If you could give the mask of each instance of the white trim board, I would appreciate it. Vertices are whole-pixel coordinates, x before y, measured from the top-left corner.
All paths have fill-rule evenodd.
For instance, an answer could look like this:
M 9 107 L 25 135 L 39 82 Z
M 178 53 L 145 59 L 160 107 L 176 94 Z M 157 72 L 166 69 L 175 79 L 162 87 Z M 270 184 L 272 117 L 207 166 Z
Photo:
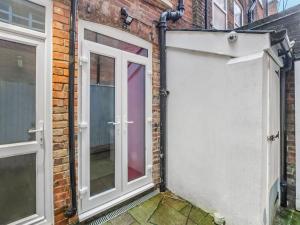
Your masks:
M 295 61 L 294 65 L 295 71 L 294 75 L 295 83 L 295 132 L 296 150 L 296 209 L 300 211 L 300 162 L 300 61 Z

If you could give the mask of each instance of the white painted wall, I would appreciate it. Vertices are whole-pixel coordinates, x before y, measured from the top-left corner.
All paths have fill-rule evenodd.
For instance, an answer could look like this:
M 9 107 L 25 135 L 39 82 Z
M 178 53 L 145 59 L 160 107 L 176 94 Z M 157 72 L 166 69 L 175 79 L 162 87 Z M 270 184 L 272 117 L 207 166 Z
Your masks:
M 295 62 L 294 66 L 295 70 L 295 75 L 294 73 L 295 79 L 295 126 L 296 144 L 296 209 L 300 211 L 300 166 L 298 162 L 300 162 L 300 60 Z
M 254 46 L 243 46 L 243 52 L 249 53 L 244 56 L 236 48 L 234 53 L 241 56 L 237 58 L 232 58 L 232 52 L 228 51 L 221 55 L 214 52 L 214 48 L 202 50 L 201 43 L 195 44 L 200 46 L 198 51 L 188 49 L 181 43 L 175 43 L 174 33 L 167 32 L 167 40 L 173 39 L 171 43 L 167 41 L 167 84 L 170 94 L 168 99 L 167 124 L 167 186 L 170 190 L 194 203 L 198 206 L 210 212 L 218 212 L 225 216 L 227 225 L 257 225 L 268 224 L 268 205 L 270 189 L 276 184 L 268 184 L 268 144 L 266 140 L 268 133 L 267 112 L 269 87 L 268 82 L 269 63 L 272 59 L 267 52 Z M 202 42 L 202 45 L 213 46 L 215 42 Z M 261 41 L 265 41 L 265 35 L 261 35 Z M 191 47 L 193 43 L 184 41 Z M 273 149 L 279 153 L 279 148 Z M 257 42 L 260 38 L 255 36 Z M 229 46 L 228 42 L 222 43 Z M 246 51 L 248 47 L 252 51 Z

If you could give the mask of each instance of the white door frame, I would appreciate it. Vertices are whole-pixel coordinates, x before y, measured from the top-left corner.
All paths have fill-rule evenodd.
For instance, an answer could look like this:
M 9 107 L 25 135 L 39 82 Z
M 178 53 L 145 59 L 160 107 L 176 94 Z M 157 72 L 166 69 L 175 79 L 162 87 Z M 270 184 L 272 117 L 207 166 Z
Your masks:
M 152 44 L 133 35 L 123 31 L 103 25 L 81 20 L 79 20 L 78 38 L 79 42 L 79 60 L 81 68 L 79 68 L 80 75 L 79 78 L 79 91 L 78 118 L 80 131 L 79 134 L 79 152 L 78 169 L 79 207 L 79 220 L 81 221 L 91 217 L 114 206 L 139 194 L 155 186 L 152 181 Z M 116 198 L 108 202 L 103 201 L 103 204 L 91 204 L 89 209 L 85 209 L 85 205 L 83 198 L 85 198 L 89 191 L 85 185 L 89 183 L 89 175 L 87 178 L 87 168 L 86 163 L 88 159 L 84 151 L 83 147 L 88 145 L 84 144 L 84 139 L 88 139 L 86 112 L 82 109 L 87 109 L 88 105 L 86 99 L 87 95 L 82 93 L 84 90 L 83 85 L 88 85 L 89 76 L 83 71 L 88 71 L 89 65 L 89 54 L 86 50 L 93 48 L 93 52 L 100 54 L 106 53 L 105 55 L 111 54 L 114 56 L 119 52 L 121 53 L 122 57 L 121 73 L 127 73 L 127 63 L 125 68 L 125 60 L 124 58 L 132 60 L 140 64 L 146 65 L 146 72 L 145 76 L 146 82 L 146 113 L 145 117 L 147 121 L 146 138 L 146 145 L 147 151 L 145 167 L 146 176 L 129 183 L 129 185 L 124 185 L 124 178 L 127 177 L 127 170 L 123 170 L 121 176 L 123 190 L 117 195 L 116 193 Z M 126 52 L 96 43 L 93 43 L 84 39 L 84 29 L 88 29 L 107 36 L 135 45 L 142 47 L 148 50 L 148 57 L 141 56 Z M 124 118 L 120 118 L 122 132 L 124 132 Z M 124 161 L 124 152 L 122 152 L 122 168 L 125 168 Z M 125 107 L 121 104 L 115 107 Z M 127 76 L 122 75 L 123 79 L 127 78 Z M 124 89 L 121 87 L 115 87 L 118 89 Z M 138 186 L 143 182 L 144 186 Z M 124 146 L 124 141 L 122 141 L 122 145 Z M 117 70 L 116 72 L 116 79 L 117 77 Z
M 33 224 L 36 225 L 49 225 L 54 223 L 53 186 L 53 171 L 52 148 L 52 22 L 53 4 L 52 0 L 27 0 L 45 7 L 45 31 L 44 33 L 32 30 L 14 25 L 5 23 L 0 21 L 0 38 L 6 40 L 19 43 L 36 46 L 37 50 L 37 64 L 36 73 L 43 76 L 37 76 L 37 81 L 41 86 L 37 87 L 37 92 L 43 93 L 43 97 L 37 99 L 40 105 L 43 105 L 40 114 L 35 115 L 43 119 L 43 124 L 36 123 L 36 128 L 43 126 L 44 130 L 43 129 L 43 165 L 38 165 L 43 171 L 43 177 L 37 177 L 37 180 L 44 180 L 42 185 L 43 189 L 37 197 L 37 209 L 39 214 L 43 214 L 43 217 L 39 217 L 34 215 L 10 224 L 13 225 L 20 225 L 24 224 L 29 225 Z M 15 147 L 11 146 L 13 148 L 7 152 L 6 156 L 10 156 L 15 155 L 16 152 L 10 152 Z M 29 148 L 33 143 L 29 142 L 24 149 L 28 148 L 28 153 L 33 150 Z M 37 133 L 37 139 L 42 135 Z M 37 157 L 42 157 L 40 152 Z M 18 146 L 20 144 L 14 144 L 14 146 Z M 37 190 L 41 188 L 37 186 Z M 20 145 L 24 145 L 21 142 Z

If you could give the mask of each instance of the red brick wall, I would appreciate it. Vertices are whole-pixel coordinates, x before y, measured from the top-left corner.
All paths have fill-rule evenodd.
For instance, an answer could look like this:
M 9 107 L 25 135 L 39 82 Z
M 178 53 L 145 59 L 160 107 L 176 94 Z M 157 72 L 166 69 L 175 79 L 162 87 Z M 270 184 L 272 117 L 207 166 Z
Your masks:
M 53 139 L 54 181 L 54 203 L 55 225 L 71 224 L 76 221 L 77 216 L 69 220 L 64 217 L 64 211 L 69 205 L 70 201 L 68 143 L 68 68 L 69 38 L 69 26 L 70 0 L 53 0 L 53 73 L 52 77 L 53 81 Z M 157 0 L 79 0 L 78 11 L 79 18 L 111 26 L 122 30 L 122 24 L 120 18 L 120 11 L 121 7 L 126 7 L 128 11 L 135 19 L 127 31 L 150 42 L 153 44 L 153 142 L 153 179 L 157 185 L 159 181 L 159 56 L 157 24 L 161 12 L 167 8 Z M 173 27 L 188 28 L 192 27 L 192 0 L 185 0 L 186 11 L 184 16 L 177 24 L 169 24 Z M 75 105 L 76 113 L 78 104 L 77 99 L 77 72 L 76 70 Z M 171 0 L 175 9 L 177 5 L 177 0 Z M 87 11 L 87 5 L 91 10 L 90 14 Z
M 64 224 L 68 224 L 69 220 L 64 217 L 64 211 L 68 206 L 70 201 L 69 178 L 68 138 L 68 79 L 69 73 L 68 69 L 69 57 L 69 26 L 70 4 L 70 0 L 54 0 L 53 3 L 53 73 L 52 78 L 53 84 L 53 159 L 54 169 L 53 167 L 54 185 L 54 208 L 55 224 L 59 225 Z M 77 100 L 77 93 L 75 97 Z
M 204 28 L 204 0 L 193 0 L 193 16 L 194 20 L 193 21 L 193 25 L 196 27 Z M 227 0 L 227 29 L 232 30 L 230 29 L 234 29 L 234 0 Z M 239 2 L 243 9 L 243 25 L 246 25 L 248 22 L 248 15 L 247 15 L 249 7 L 250 7 L 249 0 L 235 0 Z M 264 15 L 264 11 L 260 3 L 257 3 L 254 14 L 255 20 L 261 19 Z M 212 19 L 212 0 L 208 0 L 208 29 L 212 29 L 213 28 Z
M 287 125 L 286 129 L 287 135 L 286 142 L 287 140 L 287 168 L 288 198 L 288 207 L 293 208 L 295 208 L 296 188 L 296 160 L 295 137 L 295 91 L 294 74 L 294 70 L 287 74 L 286 89 L 286 95 L 287 107 L 286 111 L 287 117 Z

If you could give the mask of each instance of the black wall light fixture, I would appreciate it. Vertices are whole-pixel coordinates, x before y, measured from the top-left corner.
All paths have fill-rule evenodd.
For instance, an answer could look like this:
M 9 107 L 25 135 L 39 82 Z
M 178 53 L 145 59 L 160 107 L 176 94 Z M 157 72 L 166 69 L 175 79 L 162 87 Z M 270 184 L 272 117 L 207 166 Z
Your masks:
M 126 28 L 131 25 L 132 22 L 134 18 L 131 16 L 130 17 L 126 9 L 127 8 L 122 7 L 121 10 L 121 17 L 123 21 L 123 28 Z

